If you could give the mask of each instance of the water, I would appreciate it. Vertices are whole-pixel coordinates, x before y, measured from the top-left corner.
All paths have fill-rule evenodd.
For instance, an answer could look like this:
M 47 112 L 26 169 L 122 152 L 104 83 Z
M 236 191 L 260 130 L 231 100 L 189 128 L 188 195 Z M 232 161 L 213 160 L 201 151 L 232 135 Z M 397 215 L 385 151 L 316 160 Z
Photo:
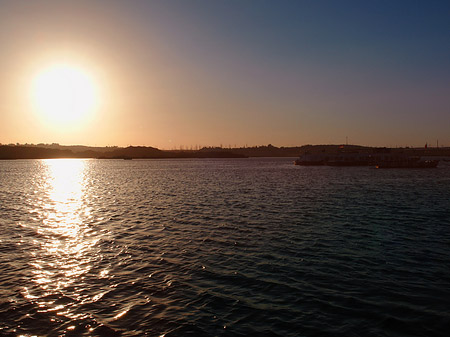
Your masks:
M 244 336 L 446 336 L 450 327 L 450 167 L 442 164 L 435 170 L 379 170 L 367 168 L 301 167 L 292 165 L 292 159 L 227 159 L 223 160 L 30 160 L 0 161 L 0 336 Z

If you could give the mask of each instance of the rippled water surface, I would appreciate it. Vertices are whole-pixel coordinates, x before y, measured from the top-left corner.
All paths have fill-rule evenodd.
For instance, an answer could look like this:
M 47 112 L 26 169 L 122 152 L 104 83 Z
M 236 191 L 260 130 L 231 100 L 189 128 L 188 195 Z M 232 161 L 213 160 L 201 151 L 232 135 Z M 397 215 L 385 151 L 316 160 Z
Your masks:
M 450 167 L 443 163 L 436 169 L 416 170 L 293 166 L 292 159 L 228 159 L 224 160 L 31 160 L 0 161 L 0 336 L 249 336 L 446 336 L 450 329 Z

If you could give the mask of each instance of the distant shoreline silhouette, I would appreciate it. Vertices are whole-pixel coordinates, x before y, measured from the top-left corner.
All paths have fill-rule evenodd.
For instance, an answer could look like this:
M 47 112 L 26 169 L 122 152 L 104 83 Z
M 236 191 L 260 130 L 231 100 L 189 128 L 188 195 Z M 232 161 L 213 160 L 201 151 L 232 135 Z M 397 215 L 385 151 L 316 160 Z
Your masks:
M 387 148 L 372 147 L 353 145 L 307 145 L 291 147 L 277 147 L 270 144 L 266 146 L 242 147 L 236 148 L 206 147 L 196 150 L 162 150 L 152 147 L 147 146 L 109 147 L 94 147 L 78 145 L 74 146 L 67 146 L 56 144 L 52 144 L 24 145 L 19 144 L 15 145 L 0 145 L 0 159 L 31 159 L 76 158 L 117 159 L 159 159 L 182 158 L 237 158 L 260 157 L 296 157 L 301 154 L 308 153 L 335 153 L 346 151 L 365 153 L 371 152 Z M 410 155 L 425 156 L 450 156 L 450 147 L 434 147 L 412 148 L 406 147 L 404 148 L 391 148 L 390 150 L 394 152 L 402 152 Z

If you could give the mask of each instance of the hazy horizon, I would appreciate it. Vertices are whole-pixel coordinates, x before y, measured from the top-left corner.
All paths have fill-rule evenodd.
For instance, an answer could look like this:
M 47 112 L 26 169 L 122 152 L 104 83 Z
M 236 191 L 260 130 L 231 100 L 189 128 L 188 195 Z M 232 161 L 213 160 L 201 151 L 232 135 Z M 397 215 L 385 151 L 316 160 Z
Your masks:
M 89 146 L 127 146 L 132 144 L 167 149 L 196 146 L 251 146 L 272 144 L 279 147 L 298 146 L 305 144 L 342 144 L 349 143 L 369 146 L 420 147 L 426 144 L 450 145 L 450 43 L 449 3 L 444 1 L 424 2 L 385 2 L 279 1 L 275 2 L 205 1 L 182 2 L 176 1 L 83 1 L 71 2 L 49 1 L 2 1 L 0 15 L 0 65 L 3 78 L 0 88 L 0 143 L 42 143 L 81 144 Z

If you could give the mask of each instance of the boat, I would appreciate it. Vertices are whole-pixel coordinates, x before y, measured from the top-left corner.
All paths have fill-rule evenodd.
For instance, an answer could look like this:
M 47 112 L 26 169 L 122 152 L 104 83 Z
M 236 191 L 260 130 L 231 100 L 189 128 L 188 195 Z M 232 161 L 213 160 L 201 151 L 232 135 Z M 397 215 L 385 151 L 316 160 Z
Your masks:
M 309 166 L 374 166 L 377 168 L 436 168 L 439 162 L 439 159 L 423 159 L 418 156 L 412 156 L 405 153 L 393 153 L 389 151 L 378 151 L 373 153 L 363 152 L 346 152 L 342 151 L 338 153 L 305 153 L 300 155 L 298 159 L 294 161 L 294 165 Z
M 295 165 L 308 166 L 318 166 L 325 165 L 329 158 L 328 156 L 321 154 L 315 154 L 307 153 L 300 155 L 294 162 Z
M 370 162 L 370 156 L 368 153 L 350 152 L 340 152 L 338 153 L 307 153 L 300 155 L 298 159 L 294 161 L 294 165 L 311 166 L 317 166 L 321 165 L 334 166 L 368 166 Z
M 326 165 L 331 166 L 368 166 L 370 162 L 370 156 L 368 153 L 348 152 L 344 152 L 335 156 L 326 162 Z

